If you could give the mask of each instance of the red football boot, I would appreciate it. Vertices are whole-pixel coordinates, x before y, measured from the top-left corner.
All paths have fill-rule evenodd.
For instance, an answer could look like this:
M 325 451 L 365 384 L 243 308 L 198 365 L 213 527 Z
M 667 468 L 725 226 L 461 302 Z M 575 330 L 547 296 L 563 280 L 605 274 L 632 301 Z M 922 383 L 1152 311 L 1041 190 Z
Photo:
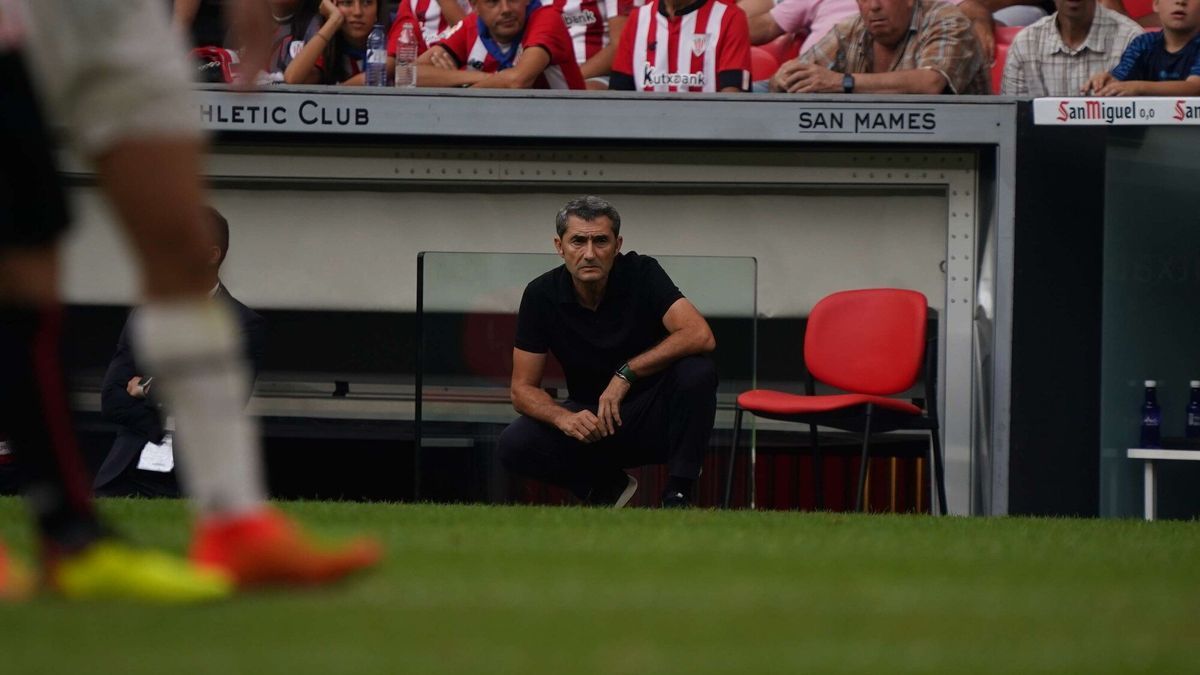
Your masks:
M 265 508 L 254 513 L 231 517 L 211 517 L 199 524 L 191 550 L 191 558 L 201 565 L 214 567 L 227 572 L 240 587 L 271 585 L 316 585 L 330 583 L 377 564 L 382 556 L 382 548 L 377 541 L 367 538 L 358 538 L 339 545 L 322 545 L 317 543 L 287 516 L 273 509 Z

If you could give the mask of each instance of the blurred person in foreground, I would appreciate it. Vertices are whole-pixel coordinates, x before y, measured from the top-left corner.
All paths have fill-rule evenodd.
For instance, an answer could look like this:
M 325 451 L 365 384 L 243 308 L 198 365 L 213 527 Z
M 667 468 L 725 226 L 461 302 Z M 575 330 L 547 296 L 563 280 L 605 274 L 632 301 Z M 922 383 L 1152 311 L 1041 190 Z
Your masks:
M 1134 39 L 1125 50 L 1116 66 L 1109 71 L 1095 74 L 1083 88 L 1082 93 L 1100 96 L 1155 96 L 1188 97 L 1200 95 L 1200 0 L 1154 0 L 1154 8 L 1162 24 L 1162 31 L 1143 34 Z
M 769 91 L 796 93 L 953 94 L 985 95 L 990 93 L 988 66 L 979 43 L 972 31 L 970 20 L 955 6 L 939 0 L 857 0 L 859 15 L 840 23 L 806 53 L 782 65 L 770 80 Z
M 120 426 L 113 445 L 97 473 L 94 483 L 95 494 L 103 496 L 180 497 L 173 439 L 173 420 L 157 396 L 156 378 L 138 363 L 131 342 L 131 327 L 137 320 L 131 315 L 119 337 L 115 353 L 106 371 L 101 390 L 101 413 L 104 419 Z M 204 220 L 213 228 L 214 240 L 207 253 L 209 297 L 227 307 L 236 319 L 249 379 L 246 394 L 250 393 L 262 362 L 265 338 L 265 320 L 234 297 L 219 277 L 221 267 L 228 255 L 230 236 L 228 221 L 214 208 L 206 207 Z
M 27 475 L 25 490 L 39 529 L 44 583 L 55 592 L 72 599 L 119 598 L 169 602 L 203 601 L 227 597 L 236 585 L 322 583 L 374 564 L 381 555 L 377 544 L 365 540 L 334 548 L 317 547 L 287 516 L 267 506 L 256 423 L 243 412 L 247 378 L 235 322 L 227 309 L 211 299 L 206 259 L 213 233 L 204 219 L 204 190 L 199 178 L 204 147 L 190 90 L 184 50 L 159 0 L 121 0 L 81 2 L 0 0 L 0 207 L 0 432 L 7 435 Z M 58 124 L 69 130 L 78 152 L 94 163 L 100 185 L 110 200 L 139 261 L 145 302 L 129 328 L 139 359 L 162 379 L 161 394 L 175 415 L 188 470 L 185 486 L 198 519 L 189 561 L 130 546 L 101 522 L 90 499 L 89 480 L 75 442 L 58 348 L 62 330 L 58 242 L 69 221 L 42 102 Z M 243 30 L 245 72 L 258 73 L 266 63 L 271 28 L 265 3 L 247 0 L 235 7 L 235 26 Z M 0 554 L 0 596 L 20 595 L 29 579 L 7 554 Z M 105 34 L 109 48 L 94 51 L 90 35 Z
M 591 195 L 568 202 L 557 215 L 554 246 L 564 263 L 527 284 L 519 309 L 510 392 L 515 410 L 522 415 L 499 436 L 498 451 L 507 470 L 569 489 L 585 503 L 622 508 L 634 495 L 638 482 L 622 469 L 654 463 L 667 463 L 670 477 L 660 503 L 665 507 L 688 507 L 707 450 L 715 416 L 717 375 L 708 353 L 715 349 L 715 339 L 704 317 L 683 295 L 655 259 L 634 252 L 622 253 L 621 217 L 611 203 Z M 553 353 L 564 369 L 570 398 L 560 406 L 541 386 L 548 351 Z
M 1137 37 L 1143 34 L 1142 27 L 1124 15 L 1101 6 L 1096 0 L 1055 0 L 1058 9 L 1055 13 L 1032 24 L 1017 35 L 1009 50 L 1004 68 L 1001 94 L 1033 98 L 1051 96 L 1073 96 L 1082 90 L 1093 73 L 1109 70 L 1117 64 L 1123 51 Z
M 585 89 L 586 85 L 576 60 L 571 39 L 558 10 L 537 0 L 476 0 L 473 12 L 457 25 L 450 29 L 417 59 L 417 87 L 455 87 L 535 89 Z

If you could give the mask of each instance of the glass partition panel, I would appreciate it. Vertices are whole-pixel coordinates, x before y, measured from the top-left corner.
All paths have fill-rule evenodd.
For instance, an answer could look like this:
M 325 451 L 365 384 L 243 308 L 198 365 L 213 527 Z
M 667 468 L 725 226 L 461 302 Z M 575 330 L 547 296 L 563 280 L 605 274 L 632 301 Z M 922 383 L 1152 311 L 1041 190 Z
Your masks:
M 1184 447 L 1185 408 L 1188 402 L 1189 380 L 1200 379 L 1200 230 L 1196 222 L 1196 176 L 1200 169 L 1200 154 L 1184 151 L 1200 138 L 1200 130 L 1192 128 L 1151 127 L 1111 129 L 1107 153 L 1104 236 L 1104 261 L 1101 414 L 1101 515 L 1123 517 L 1142 515 L 1142 462 L 1125 457 L 1127 449 L 1138 445 L 1144 380 L 1157 380 L 1164 447 Z M 1195 462 L 1159 462 L 1159 514 L 1163 517 L 1194 517 L 1200 513 L 1200 469 Z
M 416 400 L 415 414 L 418 470 L 423 457 L 431 457 L 433 448 L 470 446 L 479 449 L 478 457 L 488 456 L 498 434 L 516 417 L 509 395 L 516 317 L 524 287 L 537 276 L 562 264 L 555 254 L 455 252 L 421 252 L 418 257 Z M 714 447 L 727 447 L 734 399 L 739 392 L 754 387 L 756 379 L 757 263 L 753 257 L 673 256 L 655 256 L 678 287 L 709 321 L 719 346 L 713 356 L 720 380 Z M 564 400 L 568 394 L 562 369 L 550 356 L 543 385 L 555 399 Z

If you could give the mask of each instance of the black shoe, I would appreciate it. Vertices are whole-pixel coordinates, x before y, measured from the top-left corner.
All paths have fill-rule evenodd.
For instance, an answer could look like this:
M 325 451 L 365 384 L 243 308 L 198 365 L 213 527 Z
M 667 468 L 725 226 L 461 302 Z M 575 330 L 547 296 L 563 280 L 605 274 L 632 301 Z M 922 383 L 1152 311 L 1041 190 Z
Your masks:
M 687 496 L 682 492 L 674 492 L 668 491 L 663 494 L 661 507 L 665 509 L 685 509 L 690 507 L 690 502 Z
M 618 471 L 612 478 L 603 485 L 594 487 L 588 495 L 585 503 L 595 506 L 607 506 L 618 509 L 624 507 L 630 500 L 635 493 L 638 485 L 637 480 L 623 471 Z

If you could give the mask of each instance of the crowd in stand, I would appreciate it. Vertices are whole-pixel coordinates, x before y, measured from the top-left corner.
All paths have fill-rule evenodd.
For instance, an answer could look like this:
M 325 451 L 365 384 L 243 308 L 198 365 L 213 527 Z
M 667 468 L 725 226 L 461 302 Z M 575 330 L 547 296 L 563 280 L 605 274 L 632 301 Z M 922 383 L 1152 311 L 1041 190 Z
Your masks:
M 395 70 L 396 41 L 407 26 L 417 40 L 416 85 L 430 87 L 481 87 L 712 92 L 767 91 L 797 93 L 1007 94 L 1025 97 L 1086 95 L 1107 96 L 1200 96 L 1200 0 L 1153 0 L 1153 11 L 1134 21 L 1122 0 L 738 0 L 576 0 L 400 0 L 394 9 L 384 0 L 270 0 L 277 27 L 269 81 L 293 84 L 362 84 L 367 38 L 376 24 L 387 26 L 388 76 Z M 213 41 L 206 1 L 178 0 L 175 21 L 190 26 L 197 45 Z M 999 51 L 995 35 L 1021 28 Z

